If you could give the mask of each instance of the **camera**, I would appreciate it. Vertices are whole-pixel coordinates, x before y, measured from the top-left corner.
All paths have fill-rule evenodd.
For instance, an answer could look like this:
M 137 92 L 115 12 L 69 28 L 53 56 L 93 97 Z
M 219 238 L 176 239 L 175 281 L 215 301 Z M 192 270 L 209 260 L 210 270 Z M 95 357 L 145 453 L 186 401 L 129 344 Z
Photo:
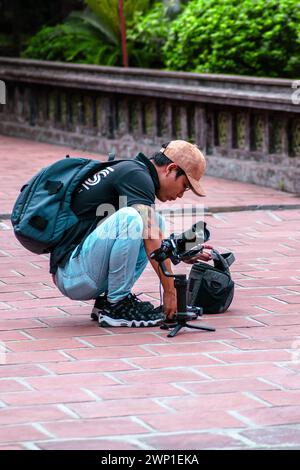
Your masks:
M 151 258 L 159 262 L 165 261 L 166 259 L 170 258 L 173 264 L 176 265 L 181 262 L 198 254 L 203 250 L 202 243 L 206 242 L 210 238 L 210 234 L 205 222 L 200 221 L 196 223 L 188 230 L 180 234 L 172 233 L 169 238 L 163 240 L 159 249 L 156 250 L 151 253 Z
M 167 277 L 174 277 L 174 286 L 176 290 L 177 300 L 177 310 L 174 318 L 170 321 L 166 320 L 161 327 L 163 329 L 175 328 L 168 334 L 168 337 L 173 337 L 184 327 L 198 330 L 215 331 L 215 329 L 209 326 L 197 326 L 188 324 L 187 321 L 195 319 L 204 313 L 201 307 L 187 306 L 187 280 L 185 274 L 172 274 L 167 271 L 164 261 L 170 257 L 172 263 L 176 265 L 182 261 L 192 258 L 203 250 L 202 244 L 210 238 L 210 233 L 206 226 L 206 222 L 198 222 L 188 230 L 178 235 L 174 233 L 167 239 L 163 240 L 160 247 L 150 254 L 150 258 L 158 262 L 163 274 Z

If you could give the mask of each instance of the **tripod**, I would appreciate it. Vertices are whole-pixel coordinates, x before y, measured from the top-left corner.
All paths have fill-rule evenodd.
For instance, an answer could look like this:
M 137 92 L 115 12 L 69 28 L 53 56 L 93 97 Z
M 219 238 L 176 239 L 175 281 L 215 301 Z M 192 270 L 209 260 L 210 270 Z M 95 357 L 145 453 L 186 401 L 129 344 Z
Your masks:
M 209 331 L 215 331 L 215 328 L 206 325 L 198 326 L 192 325 L 187 323 L 188 320 L 195 318 L 195 312 L 197 317 L 202 313 L 202 309 L 195 307 L 190 309 L 190 314 L 187 310 L 186 299 L 187 286 L 188 282 L 185 274 L 177 274 L 173 275 L 168 272 L 163 261 L 159 261 L 159 266 L 161 267 L 162 271 L 165 276 L 174 278 L 174 286 L 176 290 L 177 298 L 177 312 L 175 316 L 175 321 L 168 324 L 168 322 L 164 322 L 160 329 L 166 329 L 175 328 L 166 336 L 173 337 L 184 327 L 192 329 L 202 330 Z

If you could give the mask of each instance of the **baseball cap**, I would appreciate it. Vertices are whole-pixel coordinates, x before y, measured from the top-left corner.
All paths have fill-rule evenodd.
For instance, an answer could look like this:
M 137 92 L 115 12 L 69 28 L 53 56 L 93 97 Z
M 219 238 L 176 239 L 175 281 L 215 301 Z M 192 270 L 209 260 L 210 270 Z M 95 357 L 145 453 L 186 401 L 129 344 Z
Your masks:
M 163 154 L 179 166 L 185 173 L 189 181 L 192 191 L 199 196 L 204 196 L 206 195 L 200 183 L 200 180 L 205 173 L 206 163 L 205 157 L 196 145 L 183 140 L 173 140 L 160 149 Z

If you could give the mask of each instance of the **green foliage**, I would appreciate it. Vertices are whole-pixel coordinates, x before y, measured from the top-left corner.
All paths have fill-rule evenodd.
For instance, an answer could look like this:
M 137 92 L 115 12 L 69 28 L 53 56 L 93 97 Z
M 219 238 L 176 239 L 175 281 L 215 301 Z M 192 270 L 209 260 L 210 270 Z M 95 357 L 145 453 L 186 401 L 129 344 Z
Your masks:
M 180 16 L 172 22 L 168 39 L 164 49 L 164 58 L 167 68 L 174 70 L 182 70 L 199 72 L 244 74 L 248 75 L 276 77 L 295 77 L 300 75 L 300 15 L 299 0 L 191 0 Z
M 37 34 L 30 39 L 25 50 L 21 57 L 45 60 L 52 60 L 83 63 L 110 65 L 122 65 L 122 55 L 120 41 L 118 5 L 118 0 L 87 0 L 86 2 L 94 11 L 87 10 L 83 12 L 74 12 L 67 19 L 65 23 L 57 25 L 53 27 L 44 26 Z M 125 0 L 124 7 L 128 22 L 133 20 L 134 12 L 138 13 L 148 6 L 150 0 Z M 133 43 L 128 42 L 128 54 L 130 58 L 130 64 L 136 66 L 140 66 L 144 64 L 143 59 L 143 54 L 136 50 Z
M 155 3 L 153 7 L 145 15 L 141 12 L 137 12 L 134 17 L 130 27 L 127 32 L 127 36 L 128 42 L 136 52 L 139 57 L 141 65 L 145 67 L 164 67 L 162 49 L 167 39 L 170 24 L 170 20 L 167 16 L 167 9 L 165 5 L 161 3 Z
M 116 37 L 120 36 L 119 10 L 118 8 L 119 4 L 119 0 L 85 0 L 91 11 L 97 16 L 98 20 L 110 33 Z M 149 0 L 124 0 L 124 15 L 126 19 L 126 23 L 129 24 L 132 20 L 136 12 L 144 12 L 148 10 L 150 4 Z
M 127 46 L 130 66 L 162 68 L 200 72 L 277 77 L 300 77 L 300 13 L 299 0 L 193 0 L 187 1 L 163 0 L 154 2 L 150 0 L 124 0 L 127 29 Z M 65 23 L 52 27 L 44 26 L 29 42 L 23 56 L 37 59 L 109 65 L 122 65 L 118 4 L 118 0 L 85 0 L 89 7 L 86 11 L 70 14 Z
M 50 60 L 72 62 L 99 64 L 104 62 L 108 65 L 115 65 L 119 59 L 116 56 L 116 48 L 111 43 L 102 40 L 102 35 L 85 24 L 76 24 L 73 20 L 68 23 L 60 24 L 53 27 L 43 27 L 35 36 L 31 38 L 26 49 L 21 57 L 45 60 Z

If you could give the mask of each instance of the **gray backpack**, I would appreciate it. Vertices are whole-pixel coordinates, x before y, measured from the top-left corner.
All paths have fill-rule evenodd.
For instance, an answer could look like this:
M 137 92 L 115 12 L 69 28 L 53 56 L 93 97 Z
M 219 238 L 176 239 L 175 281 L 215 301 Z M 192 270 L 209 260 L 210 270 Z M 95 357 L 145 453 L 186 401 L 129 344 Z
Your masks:
M 231 276 L 229 268 L 235 260 L 234 254 L 230 252 L 221 254 L 216 250 L 212 250 L 212 254 L 214 265 L 202 262 L 197 262 L 192 267 L 188 281 L 187 300 L 187 304 L 193 306 L 202 307 L 204 314 L 211 314 L 224 313 L 229 307 L 233 299 L 234 293 L 234 283 Z

